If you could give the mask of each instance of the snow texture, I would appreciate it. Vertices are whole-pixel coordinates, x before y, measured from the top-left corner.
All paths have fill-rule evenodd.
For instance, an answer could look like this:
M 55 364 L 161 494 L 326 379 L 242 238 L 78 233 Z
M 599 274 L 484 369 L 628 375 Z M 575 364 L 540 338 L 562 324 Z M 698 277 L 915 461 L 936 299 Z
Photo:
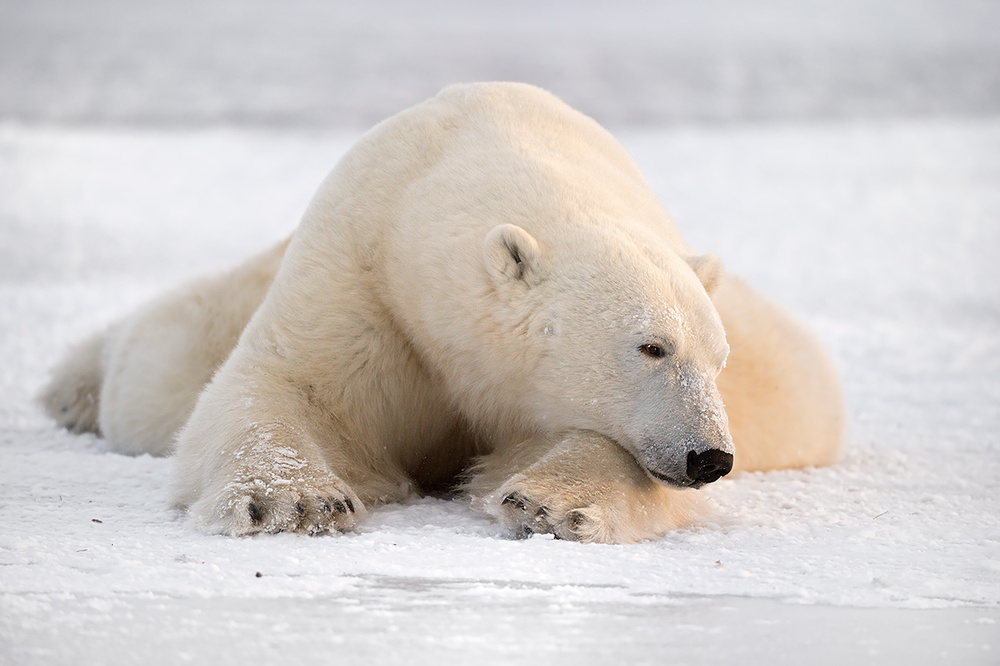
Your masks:
M 1000 110 L 997 81 L 996 4 L 970 2 L 825 3 L 813 14 L 796 3 L 766 2 L 746 32 L 716 19 L 741 3 L 628 7 L 611 18 L 587 2 L 559 28 L 567 4 L 540 5 L 538 21 L 490 7 L 482 18 L 439 1 L 427 12 L 385 1 L 351 11 L 299 2 L 310 18 L 340 12 L 326 29 L 219 2 L 196 22 L 164 2 L 139 15 L 133 3 L 0 3 L 0 484 L 0 664 L 347 663 L 997 663 L 1000 643 L 1000 261 Z M 850 434 L 843 461 L 829 468 L 737 475 L 704 488 L 714 512 L 701 523 L 652 542 L 626 546 L 580 545 L 538 536 L 519 541 L 460 501 L 425 498 L 378 509 L 352 534 L 322 537 L 279 535 L 238 540 L 200 534 L 167 505 L 170 460 L 112 455 L 101 439 L 58 432 L 32 401 L 49 369 L 70 345 L 182 279 L 231 265 L 290 232 L 324 174 L 358 136 L 353 127 L 415 102 L 449 80 L 502 77 L 503 73 L 552 86 L 577 106 L 612 124 L 694 247 L 721 255 L 728 267 L 805 319 L 831 349 L 847 391 Z M 721 96 L 719 80 L 694 67 L 690 87 L 657 70 L 656 49 L 695 61 L 715 48 L 752 92 Z M 357 72 L 333 57 L 328 89 L 314 60 L 327 48 L 360 57 Z M 770 56 L 782 63 L 771 83 L 752 83 Z M 740 121 L 726 124 L 649 125 L 676 119 Z M 813 70 L 823 72 L 810 90 L 795 84 Z M 380 77 L 405 60 L 412 72 Z

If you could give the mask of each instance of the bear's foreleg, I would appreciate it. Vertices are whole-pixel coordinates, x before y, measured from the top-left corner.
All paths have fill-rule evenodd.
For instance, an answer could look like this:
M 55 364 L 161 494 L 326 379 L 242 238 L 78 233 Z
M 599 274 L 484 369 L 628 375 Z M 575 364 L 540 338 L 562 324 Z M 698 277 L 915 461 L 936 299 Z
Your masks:
M 248 377 L 231 367 L 224 367 L 202 396 L 191 418 L 178 437 L 175 505 L 189 507 L 192 520 L 208 531 L 236 536 L 287 531 L 315 534 L 349 529 L 365 515 L 365 507 L 355 490 L 332 470 L 346 468 L 346 462 L 338 466 L 329 446 L 320 447 L 306 396 L 274 382 L 260 372 Z
M 696 491 L 667 488 L 654 481 L 627 452 L 611 440 L 593 432 L 571 431 L 555 436 L 541 437 L 520 444 L 515 450 L 494 452 L 480 461 L 466 487 L 476 507 L 495 517 L 521 537 L 536 533 L 551 533 L 561 539 L 602 543 L 630 543 L 656 537 L 690 522 L 700 514 L 701 500 Z

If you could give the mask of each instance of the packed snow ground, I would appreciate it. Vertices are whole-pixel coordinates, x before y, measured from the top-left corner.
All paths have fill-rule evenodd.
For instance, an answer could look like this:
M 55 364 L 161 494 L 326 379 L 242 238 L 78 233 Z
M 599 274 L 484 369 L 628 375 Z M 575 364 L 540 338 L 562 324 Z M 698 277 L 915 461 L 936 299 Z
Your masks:
M 448 658 L 466 663 L 847 663 L 996 663 L 1000 649 L 1000 307 L 1000 121 L 971 120 L 716 127 L 618 133 L 695 248 L 720 254 L 728 267 L 803 317 L 828 345 L 844 378 L 851 431 L 842 463 L 830 468 L 737 475 L 705 488 L 715 512 L 699 525 L 629 547 L 584 545 L 536 537 L 521 542 L 459 500 L 423 499 L 379 509 L 355 533 L 319 538 L 281 535 L 239 540 L 199 534 L 166 504 L 170 460 L 114 455 L 99 438 L 61 433 L 42 416 L 32 397 L 67 346 L 185 277 L 230 265 L 291 231 L 320 179 L 356 137 L 341 133 L 249 130 L 135 131 L 0 126 L 0 487 L 0 663 L 20 664 L 329 661 L 423 664 Z

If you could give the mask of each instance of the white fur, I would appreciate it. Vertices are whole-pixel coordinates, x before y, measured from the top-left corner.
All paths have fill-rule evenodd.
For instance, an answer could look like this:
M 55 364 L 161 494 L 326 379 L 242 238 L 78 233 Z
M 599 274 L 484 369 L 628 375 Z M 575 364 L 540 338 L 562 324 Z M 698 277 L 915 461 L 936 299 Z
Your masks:
M 366 506 L 402 499 L 416 488 L 433 488 L 467 469 L 466 488 L 481 508 L 520 528 L 589 541 L 623 542 L 649 538 L 688 521 L 696 503 L 691 492 L 663 487 L 646 472 L 683 482 L 689 453 L 734 452 L 739 469 L 826 463 L 836 455 L 843 434 L 839 388 L 822 351 L 795 322 L 722 270 L 718 258 L 694 253 L 683 241 L 627 154 L 605 130 L 542 90 L 521 84 L 458 85 L 374 128 L 343 158 L 318 191 L 293 238 L 228 274 L 183 288 L 113 328 L 104 347 L 103 366 L 57 374 L 45 400 L 51 414 L 76 404 L 69 383 L 103 374 L 98 426 L 122 451 L 166 453 L 178 428 L 175 498 L 205 529 L 237 535 L 261 531 L 346 529 L 364 516 Z M 659 358 L 642 351 L 652 345 L 668 353 Z

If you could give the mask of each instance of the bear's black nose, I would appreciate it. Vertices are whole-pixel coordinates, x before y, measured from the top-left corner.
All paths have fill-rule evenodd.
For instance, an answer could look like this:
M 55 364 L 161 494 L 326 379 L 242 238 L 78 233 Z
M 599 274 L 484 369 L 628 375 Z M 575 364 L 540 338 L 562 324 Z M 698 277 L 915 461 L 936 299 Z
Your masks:
M 732 454 L 716 449 L 710 449 L 701 453 L 689 452 L 687 458 L 687 474 L 693 481 L 704 484 L 714 482 L 731 471 L 733 463 L 733 458 Z

